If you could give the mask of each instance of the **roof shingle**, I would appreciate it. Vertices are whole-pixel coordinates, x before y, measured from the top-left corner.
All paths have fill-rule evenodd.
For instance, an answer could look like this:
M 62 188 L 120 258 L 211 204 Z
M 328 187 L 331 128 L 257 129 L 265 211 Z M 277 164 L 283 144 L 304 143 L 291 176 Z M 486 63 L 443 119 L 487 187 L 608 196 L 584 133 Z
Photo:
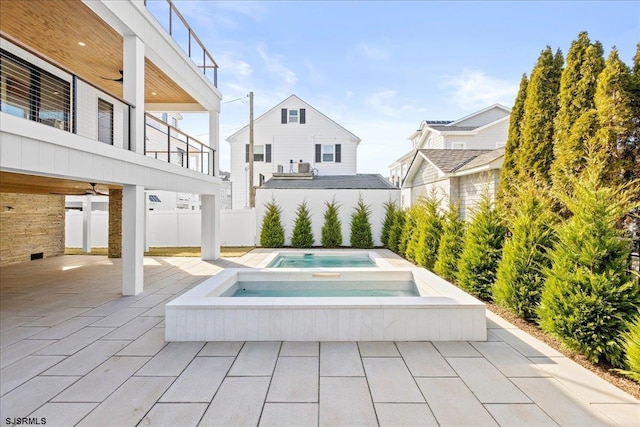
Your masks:
M 379 174 L 358 174 L 354 175 L 333 175 L 315 176 L 311 179 L 270 179 L 263 184 L 260 188 L 265 189 L 396 189 L 396 187 L 386 179 Z

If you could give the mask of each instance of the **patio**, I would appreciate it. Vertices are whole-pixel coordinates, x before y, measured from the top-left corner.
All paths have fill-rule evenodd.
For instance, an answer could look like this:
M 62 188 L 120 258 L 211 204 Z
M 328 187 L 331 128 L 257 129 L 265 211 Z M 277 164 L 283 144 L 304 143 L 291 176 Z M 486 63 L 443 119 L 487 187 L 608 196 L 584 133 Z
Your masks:
M 195 258 L 145 257 L 145 292 L 136 296 L 121 296 L 121 261 L 99 256 L 62 256 L 1 268 L 0 279 L 0 420 L 28 417 L 46 418 L 46 426 L 80 426 L 301 425 L 487 425 L 636 426 L 640 424 L 640 402 L 488 311 L 489 340 L 485 342 L 271 342 L 165 343 L 164 338 L 164 303 L 226 267 L 257 266 L 271 251 L 257 249 L 241 257 L 205 262 Z M 377 251 L 395 266 L 407 263 L 389 251 Z

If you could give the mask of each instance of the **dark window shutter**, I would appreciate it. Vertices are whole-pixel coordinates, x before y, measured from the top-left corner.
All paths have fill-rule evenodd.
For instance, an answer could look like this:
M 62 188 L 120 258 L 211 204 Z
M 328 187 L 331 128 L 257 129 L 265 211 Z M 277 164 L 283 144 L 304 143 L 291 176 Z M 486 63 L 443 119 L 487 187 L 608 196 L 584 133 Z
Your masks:
M 249 144 L 245 144 L 245 162 L 248 163 L 249 161 L 249 154 L 250 150 L 249 148 Z
M 335 161 L 336 163 L 340 163 L 341 161 L 341 144 L 336 144 L 335 147 Z
M 306 110 L 301 108 L 299 111 L 299 123 L 301 124 L 305 124 L 306 122 Z
M 315 144 L 315 162 L 317 163 L 321 163 L 322 156 L 321 149 L 321 144 Z
M 271 163 L 271 154 L 272 144 L 266 144 L 265 149 L 265 162 L 267 163 Z
M 281 110 L 281 124 L 286 124 L 287 122 L 287 110 L 288 109 L 284 108 L 282 109 Z

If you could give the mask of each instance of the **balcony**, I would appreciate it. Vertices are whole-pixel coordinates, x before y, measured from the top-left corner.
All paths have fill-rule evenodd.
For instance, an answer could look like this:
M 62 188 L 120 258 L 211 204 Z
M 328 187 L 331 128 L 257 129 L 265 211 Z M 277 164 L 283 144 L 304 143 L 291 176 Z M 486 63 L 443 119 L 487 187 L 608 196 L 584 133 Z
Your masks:
M 208 79 L 217 87 L 217 73 L 218 65 L 175 5 L 172 0 L 149 1 L 145 0 L 144 3 L 148 10 L 172 37 L 176 42 Z
M 72 133 L 102 143 L 130 151 L 132 110 L 136 108 L 117 96 L 111 94 L 25 46 L 19 46 L 17 41 L 3 38 L 3 46 L 8 49 L 0 49 L 0 112 L 55 128 L 59 131 Z M 182 131 L 163 122 L 150 114 L 145 115 L 145 134 L 144 155 L 168 163 L 208 175 L 213 176 L 215 150 Z

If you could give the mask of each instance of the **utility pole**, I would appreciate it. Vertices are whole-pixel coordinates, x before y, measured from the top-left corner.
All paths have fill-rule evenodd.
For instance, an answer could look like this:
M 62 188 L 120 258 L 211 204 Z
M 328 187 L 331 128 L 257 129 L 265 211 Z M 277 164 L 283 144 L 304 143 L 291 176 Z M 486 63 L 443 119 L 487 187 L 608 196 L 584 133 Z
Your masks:
M 255 197 L 254 174 L 254 130 L 253 107 L 253 90 L 249 94 L 250 113 L 249 120 L 249 176 L 248 180 L 249 190 L 249 208 L 255 208 Z

